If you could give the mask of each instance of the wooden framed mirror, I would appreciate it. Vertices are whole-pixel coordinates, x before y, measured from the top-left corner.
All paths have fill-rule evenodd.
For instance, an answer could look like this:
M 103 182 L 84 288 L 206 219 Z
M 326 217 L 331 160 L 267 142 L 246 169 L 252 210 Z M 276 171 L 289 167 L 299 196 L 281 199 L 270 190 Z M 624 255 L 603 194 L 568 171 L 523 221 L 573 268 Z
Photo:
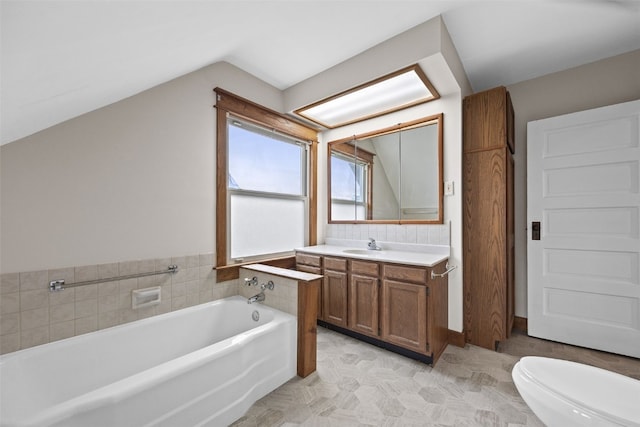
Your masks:
M 328 223 L 400 223 L 442 224 L 443 220 L 443 114 L 438 114 L 398 125 L 334 141 L 328 142 Z

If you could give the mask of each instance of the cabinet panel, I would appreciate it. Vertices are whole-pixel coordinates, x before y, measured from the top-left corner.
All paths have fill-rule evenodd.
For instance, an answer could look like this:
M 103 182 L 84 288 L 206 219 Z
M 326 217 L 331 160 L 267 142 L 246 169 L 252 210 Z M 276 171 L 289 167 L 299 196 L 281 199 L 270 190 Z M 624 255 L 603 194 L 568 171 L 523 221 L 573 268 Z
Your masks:
M 301 253 L 296 253 L 296 264 L 298 265 L 303 264 L 309 266 L 317 267 L 321 267 L 321 262 L 322 258 L 321 256 Z
M 325 269 L 323 283 L 323 300 L 322 304 L 323 312 L 323 320 L 343 327 L 347 327 L 347 301 L 348 303 L 347 273 L 328 270 Z
M 351 273 L 349 287 L 350 291 L 349 300 L 349 328 L 353 330 L 367 335 L 378 336 L 379 323 L 378 319 L 379 307 L 378 277 L 365 276 Z
M 325 269 L 337 271 L 347 271 L 347 259 L 328 257 L 324 257 L 324 265 Z
M 501 340 L 504 334 L 504 321 L 506 298 L 506 228 L 503 221 L 496 221 L 495 218 L 506 218 L 506 185 L 505 174 L 507 148 L 465 154 L 464 162 L 465 178 L 464 244 L 463 275 L 465 282 L 465 304 L 464 311 L 466 336 L 469 342 L 490 349 L 495 349 L 495 341 Z
M 495 89 L 482 92 L 469 96 L 463 100 L 463 106 L 464 121 L 463 126 L 463 151 L 468 152 L 495 148 L 506 147 L 507 143 L 506 137 L 507 133 L 506 96 L 507 91 L 503 86 Z
M 395 279 L 420 283 L 426 283 L 427 279 L 427 272 L 426 268 L 410 267 L 395 265 L 383 264 L 383 277 L 390 279 Z
M 427 286 L 385 279 L 382 283 L 382 311 L 381 338 L 391 343 L 420 353 L 427 354 Z
M 449 330 L 448 327 L 448 276 L 429 279 L 429 291 L 427 297 L 427 322 L 428 326 L 427 333 L 427 341 L 429 349 L 433 354 L 433 363 L 435 363 L 446 348 L 448 341 Z M 433 267 L 433 271 L 437 273 L 441 273 L 446 270 L 447 261 Z
M 362 261 L 356 260 L 351 260 L 350 262 L 351 266 L 350 271 L 356 274 L 361 274 L 378 277 L 379 273 L 379 267 L 377 263 L 373 262 Z

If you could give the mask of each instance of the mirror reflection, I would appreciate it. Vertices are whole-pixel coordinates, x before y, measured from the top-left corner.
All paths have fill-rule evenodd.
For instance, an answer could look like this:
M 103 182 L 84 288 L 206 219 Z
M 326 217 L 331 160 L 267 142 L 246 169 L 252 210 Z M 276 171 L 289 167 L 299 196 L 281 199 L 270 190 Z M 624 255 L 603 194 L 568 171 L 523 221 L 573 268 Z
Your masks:
M 409 123 L 329 143 L 328 187 L 329 191 L 329 222 L 442 223 L 442 134 L 441 127 L 442 114 Z

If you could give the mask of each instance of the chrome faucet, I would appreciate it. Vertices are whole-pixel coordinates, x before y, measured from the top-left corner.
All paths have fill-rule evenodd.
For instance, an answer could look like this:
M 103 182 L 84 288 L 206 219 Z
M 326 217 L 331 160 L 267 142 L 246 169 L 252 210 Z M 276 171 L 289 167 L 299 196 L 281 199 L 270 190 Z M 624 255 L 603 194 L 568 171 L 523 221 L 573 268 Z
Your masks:
M 383 249 L 379 246 L 377 244 L 374 238 L 369 238 L 369 242 L 367 245 L 368 249 L 371 250 L 381 250 Z
M 249 298 L 246 303 L 251 304 L 254 302 L 263 302 L 265 299 L 265 290 L 273 290 L 275 286 L 274 281 L 270 280 L 266 283 L 260 284 L 261 292 Z M 252 283 L 253 285 L 257 285 L 257 278 L 255 276 L 252 280 L 245 279 L 248 285 Z M 255 283 L 252 282 L 255 281 Z
M 248 278 L 244 278 L 244 282 L 246 286 L 255 286 L 258 284 L 258 280 L 256 276 L 254 276 L 254 277 L 250 279 Z
M 261 302 L 265 300 L 265 296 L 264 291 L 261 291 L 260 293 L 248 298 L 247 302 L 248 304 L 252 304 L 254 302 Z

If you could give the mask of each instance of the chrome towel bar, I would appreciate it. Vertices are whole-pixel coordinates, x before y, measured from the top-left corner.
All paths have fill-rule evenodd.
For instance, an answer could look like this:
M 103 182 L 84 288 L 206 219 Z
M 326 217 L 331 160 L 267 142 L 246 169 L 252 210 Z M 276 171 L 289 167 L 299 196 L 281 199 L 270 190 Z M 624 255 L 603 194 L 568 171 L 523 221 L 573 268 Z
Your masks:
M 431 274 L 431 279 L 435 279 L 438 278 L 443 277 L 449 274 L 449 273 L 457 268 L 457 266 L 450 266 L 448 262 L 445 266 L 446 270 L 442 273 L 435 273 L 432 269 Z
M 109 282 L 119 280 L 124 280 L 134 278 L 157 275 L 170 273 L 174 273 L 178 271 L 178 265 L 169 265 L 167 270 L 162 271 L 139 273 L 114 277 L 98 279 L 80 282 L 66 284 L 64 279 L 50 281 L 49 286 L 50 292 L 55 292 L 64 290 L 64 289 L 93 284 Z

